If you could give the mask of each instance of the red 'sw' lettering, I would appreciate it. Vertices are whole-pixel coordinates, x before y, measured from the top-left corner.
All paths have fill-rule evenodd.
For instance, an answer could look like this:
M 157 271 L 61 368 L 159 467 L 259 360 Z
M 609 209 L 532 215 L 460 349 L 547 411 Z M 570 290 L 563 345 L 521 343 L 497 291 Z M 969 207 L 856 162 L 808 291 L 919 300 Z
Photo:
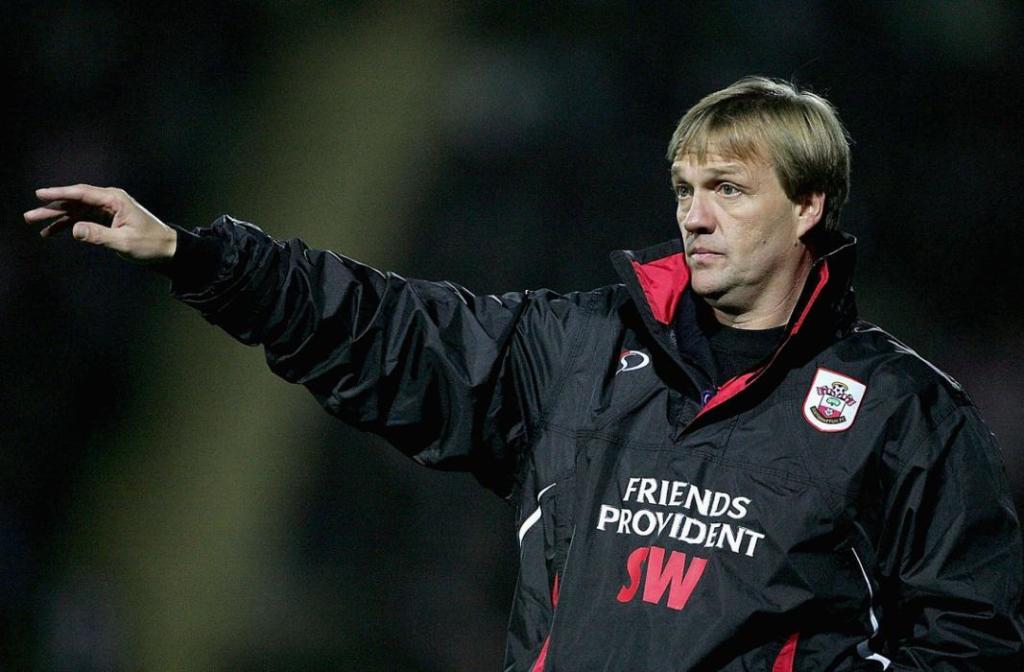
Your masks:
M 673 550 L 665 563 L 665 549 L 657 546 L 636 548 L 627 558 L 626 566 L 630 584 L 622 586 L 617 596 L 618 602 L 629 602 L 636 596 L 641 584 L 641 575 L 646 561 L 646 577 L 644 582 L 643 601 L 655 604 L 660 603 L 667 587 L 669 591 L 667 607 L 677 610 L 682 610 L 690 597 L 706 566 L 708 560 L 692 556 L 687 568 L 686 563 L 686 554 Z

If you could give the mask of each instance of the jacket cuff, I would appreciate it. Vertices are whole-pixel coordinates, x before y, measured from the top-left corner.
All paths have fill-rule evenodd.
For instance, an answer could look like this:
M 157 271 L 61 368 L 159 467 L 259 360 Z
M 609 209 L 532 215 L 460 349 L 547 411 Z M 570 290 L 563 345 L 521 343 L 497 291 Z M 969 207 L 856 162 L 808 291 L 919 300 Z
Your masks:
M 177 225 L 168 223 L 177 233 L 177 240 L 175 253 L 169 260 L 156 264 L 151 268 L 171 279 L 173 291 L 184 292 L 197 291 L 211 284 L 216 278 L 224 252 L 225 243 L 220 236 L 210 235 L 198 235 Z

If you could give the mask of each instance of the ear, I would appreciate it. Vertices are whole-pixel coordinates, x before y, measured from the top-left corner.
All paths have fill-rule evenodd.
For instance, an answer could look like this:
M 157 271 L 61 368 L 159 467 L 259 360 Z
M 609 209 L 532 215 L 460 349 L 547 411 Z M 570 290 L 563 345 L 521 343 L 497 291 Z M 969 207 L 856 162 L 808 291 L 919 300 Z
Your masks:
M 816 226 L 823 216 L 826 195 L 824 193 L 818 192 L 813 192 L 804 195 L 798 196 L 794 203 L 798 220 L 797 227 L 798 238 L 802 238 Z

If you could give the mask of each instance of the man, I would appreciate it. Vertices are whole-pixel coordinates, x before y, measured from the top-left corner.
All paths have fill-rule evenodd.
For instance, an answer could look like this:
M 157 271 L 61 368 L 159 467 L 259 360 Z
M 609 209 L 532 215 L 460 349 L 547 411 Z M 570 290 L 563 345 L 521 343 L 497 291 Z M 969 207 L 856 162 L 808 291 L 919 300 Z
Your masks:
M 263 344 L 272 371 L 309 389 L 330 413 L 384 437 L 425 466 L 466 470 L 515 504 L 522 562 L 509 627 L 506 670 L 1022 670 L 1022 537 L 997 446 L 961 387 L 880 328 L 857 319 L 850 284 L 855 242 L 837 229 L 848 188 L 849 152 L 845 132 L 827 101 L 782 82 L 750 77 L 703 99 L 683 116 L 669 148 L 681 240 L 611 257 L 625 284 L 566 295 L 543 291 L 478 297 L 455 285 L 403 279 L 296 241 L 277 242 L 253 226 L 225 217 L 195 233 L 166 226 L 119 190 L 82 185 L 38 190 L 46 205 L 24 214 L 29 223 L 53 219 L 42 235 L 72 227 L 75 238 L 114 249 L 132 260 L 154 263 L 172 279 L 172 293 L 246 344 Z

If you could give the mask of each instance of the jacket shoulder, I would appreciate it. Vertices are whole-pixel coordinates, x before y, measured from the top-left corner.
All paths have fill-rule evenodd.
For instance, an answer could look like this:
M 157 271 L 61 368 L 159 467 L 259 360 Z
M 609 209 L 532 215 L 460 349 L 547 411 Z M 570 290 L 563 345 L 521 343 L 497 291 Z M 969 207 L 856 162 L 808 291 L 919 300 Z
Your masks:
M 873 389 L 874 395 L 894 402 L 911 403 L 937 424 L 958 409 L 973 406 L 967 393 L 958 381 L 895 336 L 878 326 L 867 321 L 857 321 L 848 336 L 837 345 L 839 358 L 858 362 L 865 383 Z

